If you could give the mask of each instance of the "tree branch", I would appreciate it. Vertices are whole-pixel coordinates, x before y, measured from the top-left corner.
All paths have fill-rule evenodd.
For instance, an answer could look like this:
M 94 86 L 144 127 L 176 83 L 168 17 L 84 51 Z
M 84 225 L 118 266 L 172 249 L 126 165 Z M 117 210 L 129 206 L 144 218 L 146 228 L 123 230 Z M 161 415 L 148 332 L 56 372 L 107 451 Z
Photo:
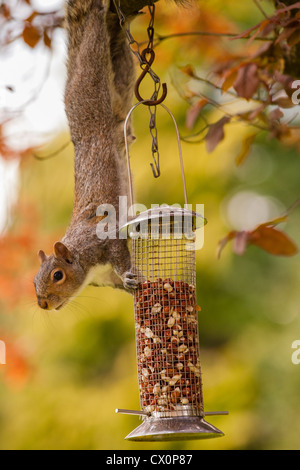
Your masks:
M 221 38 L 233 39 L 235 38 L 237 34 L 235 33 L 221 33 L 205 31 L 189 31 L 191 32 L 177 33 L 171 34 L 163 36 L 164 35 L 156 34 L 155 45 L 155 46 L 162 42 L 163 41 L 170 39 L 189 36 L 203 36 Z M 255 37 L 256 42 L 257 41 L 263 41 L 268 42 L 272 41 L 272 38 L 268 37 L 264 37 L 259 36 Z M 240 39 L 246 40 L 250 39 L 253 37 L 249 35 L 245 36 L 244 36 Z M 146 40 L 143 44 L 142 42 L 141 45 L 146 44 Z

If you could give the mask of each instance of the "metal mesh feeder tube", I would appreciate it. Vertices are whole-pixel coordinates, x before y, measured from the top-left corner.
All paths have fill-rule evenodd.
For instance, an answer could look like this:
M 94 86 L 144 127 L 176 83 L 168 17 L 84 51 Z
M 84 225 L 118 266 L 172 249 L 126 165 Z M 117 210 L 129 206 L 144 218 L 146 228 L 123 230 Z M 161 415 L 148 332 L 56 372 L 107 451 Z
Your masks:
M 204 419 L 207 415 L 227 414 L 227 412 L 204 412 L 199 342 L 198 308 L 196 296 L 196 262 L 195 253 L 197 229 L 204 226 L 206 222 L 203 216 L 188 210 L 187 192 L 179 130 L 174 116 L 164 104 L 159 104 L 173 120 L 176 132 L 185 205 L 185 209 L 169 206 L 162 206 L 143 212 L 126 224 L 121 230 L 128 230 L 132 245 L 132 270 L 137 279 L 138 284 L 134 298 L 137 362 L 140 402 L 141 411 L 117 409 L 118 413 L 141 415 L 143 423 L 125 438 L 135 441 L 163 441 L 222 437 L 223 433 Z M 142 101 L 133 106 L 125 119 L 124 134 L 127 163 L 130 205 L 134 208 L 132 177 L 127 132 L 128 123 L 132 113 L 137 107 L 148 102 Z
M 130 440 L 150 441 L 165 440 L 199 439 L 223 436 L 222 432 L 204 420 L 205 415 L 203 400 L 199 340 L 198 313 L 200 309 L 197 304 L 196 293 L 195 229 L 197 218 L 203 226 L 206 219 L 190 211 L 168 207 L 143 212 L 128 225 L 132 243 L 132 255 L 133 273 L 137 276 L 138 286 L 134 296 L 137 362 L 140 402 L 143 423 L 126 438 Z

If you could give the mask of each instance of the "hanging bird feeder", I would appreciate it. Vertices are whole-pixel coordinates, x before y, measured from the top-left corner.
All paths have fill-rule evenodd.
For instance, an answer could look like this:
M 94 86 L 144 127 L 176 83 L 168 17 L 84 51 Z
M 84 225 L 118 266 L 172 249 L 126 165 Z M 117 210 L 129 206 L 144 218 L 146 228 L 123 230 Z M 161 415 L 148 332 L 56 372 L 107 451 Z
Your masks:
M 223 436 L 222 432 L 204 420 L 209 415 L 227 414 L 227 412 L 206 412 L 204 406 L 199 343 L 198 305 L 196 295 L 196 266 L 195 247 L 196 231 L 205 225 L 206 221 L 203 216 L 187 209 L 188 203 L 180 136 L 176 121 L 172 113 L 163 103 L 167 95 L 167 86 L 163 83 L 161 99 L 158 97 L 160 89 L 160 80 L 151 68 L 155 56 L 153 48 L 155 5 L 149 6 L 151 21 L 148 29 L 149 41 L 148 47 L 138 55 L 143 70 L 136 83 L 135 92 L 138 102 L 130 111 L 126 119 L 124 129 L 129 182 L 130 206 L 134 205 L 132 178 L 127 133 L 127 127 L 133 111 L 140 105 L 147 105 L 150 111 L 150 129 L 152 137 L 152 153 L 154 162 L 151 166 L 155 178 L 160 176 L 156 121 L 156 110 L 159 105 L 171 116 L 176 129 L 185 204 L 185 209 L 168 206 L 160 207 L 143 212 L 126 224 L 122 229 L 128 231 L 132 244 L 132 272 L 136 277 L 138 286 L 134 295 L 137 365 L 140 401 L 141 410 L 116 409 L 117 413 L 140 415 L 143 419 L 143 423 L 125 438 L 134 441 L 158 441 L 215 438 Z M 142 81 L 148 73 L 155 82 L 155 91 L 150 100 L 143 100 L 139 90 Z M 129 30 L 127 35 L 132 39 Z
M 199 309 L 196 296 L 196 267 L 195 246 L 196 230 L 204 226 L 207 221 L 200 215 L 191 211 L 170 206 L 151 209 L 140 214 L 126 225 L 132 242 L 132 269 L 137 279 L 138 287 L 134 295 L 137 365 L 141 411 L 119 409 L 115 412 L 141 415 L 144 422 L 125 439 L 137 441 L 154 441 L 196 439 L 219 437 L 224 434 L 204 419 L 207 415 L 227 414 L 227 412 L 205 412 L 203 398 L 200 357 L 198 315 Z M 165 105 L 161 104 L 172 117 L 176 127 L 186 207 L 188 202 L 178 128 L 174 117 Z M 128 144 L 125 136 L 130 187 L 131 206 L 133 206 L 132 180 Z M 131 111 L 142 103 L 140 101 Z

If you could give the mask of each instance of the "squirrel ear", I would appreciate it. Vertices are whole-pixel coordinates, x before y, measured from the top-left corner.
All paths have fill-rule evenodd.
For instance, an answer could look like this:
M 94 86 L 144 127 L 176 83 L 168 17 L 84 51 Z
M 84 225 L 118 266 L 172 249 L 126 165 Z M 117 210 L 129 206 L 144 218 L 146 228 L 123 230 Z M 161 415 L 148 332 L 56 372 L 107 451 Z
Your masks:
M 41 264 L 45 262 L 47 259 L 47 257 L 44 251 L 42 250 L 41 249 L 38 253 L 39 259 L 40 257 Z
M 73 257 L 69 249 L 61 242 L 56 242 L 54 245 L 54 252 L 55 258 L 60 259 L 62 259 L 71 264 L 73 261 Z

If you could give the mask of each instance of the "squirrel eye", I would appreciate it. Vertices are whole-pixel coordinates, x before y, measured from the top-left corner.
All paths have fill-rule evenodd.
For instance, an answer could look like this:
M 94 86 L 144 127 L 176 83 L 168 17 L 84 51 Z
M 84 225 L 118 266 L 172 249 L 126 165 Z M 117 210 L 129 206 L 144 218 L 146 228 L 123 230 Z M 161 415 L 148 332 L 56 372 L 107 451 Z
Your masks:
M 64 280 L 65 276 L 64 272 L 60 270 L 57 270 L 52 273 L 52 278 L 54 282 L 58 282 Z

